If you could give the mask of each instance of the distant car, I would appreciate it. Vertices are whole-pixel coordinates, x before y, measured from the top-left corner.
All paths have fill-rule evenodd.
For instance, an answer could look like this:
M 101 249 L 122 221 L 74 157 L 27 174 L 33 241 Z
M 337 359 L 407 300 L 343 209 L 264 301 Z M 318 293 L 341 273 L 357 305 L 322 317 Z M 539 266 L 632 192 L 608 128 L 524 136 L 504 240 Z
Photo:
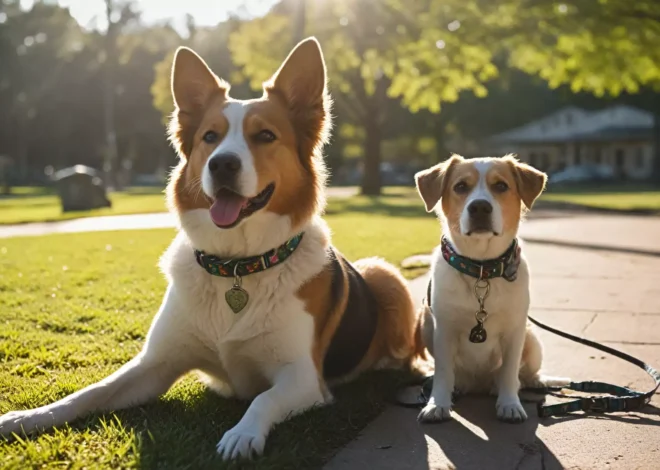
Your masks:
M 551 175 L 547 181 L 551 184 L 559 184 L 584 182 L 603 181 L 611 180 L 615 178 L 614 172 L 611 167 L 600 165 L 579 165 L 577 166 L 572 166 Z

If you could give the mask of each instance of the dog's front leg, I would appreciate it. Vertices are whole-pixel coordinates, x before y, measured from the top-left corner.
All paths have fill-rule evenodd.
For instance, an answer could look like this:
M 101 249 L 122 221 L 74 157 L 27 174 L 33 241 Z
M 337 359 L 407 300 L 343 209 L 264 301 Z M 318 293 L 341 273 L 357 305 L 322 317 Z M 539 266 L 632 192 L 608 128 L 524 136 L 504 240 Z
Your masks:
M 239 423 L 224 434 L 217 447 L 217 451 L 226 460 L 241 457 L 251 457 L 253 453 L 259 455 L 263 453 L 266 438 L 272 427 L 290 416 L 297 414 L 315 405 L 324 403 L 317 370 L 311 357 L 306 357 L 295 362 L 284 365 L 275 377 L 273 387 L 256 397 Z
M 519 376 L 522 352 L 524 345 L 526 330 L 524 322 L 520 327 L 515 328 L 504 334 L 502 339 L 503 355 L 503 359 L 498 378 L 498 397 L 496 407 L 497 417 L 502 421 L 518 423 L 527 419 L 527 415 L 520 401 L 518 394 L 520 386 Z
M 14 433 L 37 431 L 71 422 L 77 418 L 92 412 L 116 410 L 144 403 L 167 391 L 176 379 L 191 368 L 192 364 L 189 359 L 177 346 L 185 334 L 170 321 L 177 310 L 175 298 L 169 288 L 163 305 L 153 324 L 145 345 L 141 353 L 115 372 L 99 382 L 89 386 L 54 403 L 30 410 L 12 411 L 0 417 L 0 436 L 9 436 Z
M 433 337 L 433 354 L 435 361 L 435 370 L 433 381 L 432 393 L 428 403 L 418 415 L 418 420 L 422 422 L 436 422 L 451 419 L 452 395 L 455 384 L 454 357 L 454 338 L 448 326 L 441 320 L 436 319 Z

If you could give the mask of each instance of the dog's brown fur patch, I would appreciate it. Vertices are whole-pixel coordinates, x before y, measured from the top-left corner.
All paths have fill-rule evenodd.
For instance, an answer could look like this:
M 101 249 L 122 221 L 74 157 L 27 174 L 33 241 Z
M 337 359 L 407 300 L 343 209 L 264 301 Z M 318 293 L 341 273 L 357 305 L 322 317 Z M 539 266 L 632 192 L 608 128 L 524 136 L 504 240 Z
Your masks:
M 365 280 L 378 304 L 378 325 L 372 344 L 358 370 L 364 370 L 375 366 L 382 367 L 406 367 L 418 371 L 425 365 L 426 351 L 421 334 L 422 320 L 420 311 L 415 309 L 407 282 L 395 267 L 379 258 L 368 258 L 359 260 L 354 264 Z
M 507 233 L 513 233 L 517 232 L 521 217 L 521 197 L 517 191 L 516 180 L 509 164 L 503 160 L 494 160 L 493 165 L 489 170 L 486 176 L 486 182 L 490 188 L 500 182 L 505 183 L 510 189 L 502 193 L 491 191 L 492 196 L 499 204 L 502 212 L 503 230 Z
M 320 376 L 323 377 L 323 366 L 325 357 L 335 332 L 343 316 L 348 298 L 349 288 L 348 278 L 343 268 L 340 264 L 342 270 L 341 274 L 343 286 L 341 290 L 342 298 L 333 300 L 331 287 L 333 275 L 330 269 L 326 269 L 304 284 L 299 290 L 297 294 L 305 303 L 306 309 L 314 318 L 315 330 L 315 340 L 312 353 L 313 359 Z
M 377 328 L 368 350 L 356 368 L 347 376 L 337 380 L 349 379 L 363 371 L 375 367 L 401 368 L 406 367 L 415 370 L 425 370 L 427 356 L 421 332 L 421 312 L 415 310 L 406 281 L 394 267 L 379 258 L 369 258 L 357 261 L 354 265 L 363 277 L 377 302 Z M 350 287 L 345 267 L 341 266 L 342 283 L 341 299 L 331 299 L 332 272 L 326 269 L 302 286 L 297 295 L 305 302 L 307 311 L 313 315 L 315 324 L 315 340 L 313 352 L 314 361 L 321 376 L 323 375 L 323 363 L 329 347 L 346 310 Z

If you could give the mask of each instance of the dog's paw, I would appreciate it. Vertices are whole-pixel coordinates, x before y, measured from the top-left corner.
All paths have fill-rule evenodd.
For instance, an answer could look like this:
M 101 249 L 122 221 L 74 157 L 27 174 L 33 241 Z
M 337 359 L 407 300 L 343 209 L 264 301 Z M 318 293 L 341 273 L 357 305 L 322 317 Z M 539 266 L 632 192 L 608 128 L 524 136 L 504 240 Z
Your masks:
M 41 412 L 38 410 L 22 410 L 20 411 L 13 411 L 0 416 L 0 436 L 8 437 L 14 434 L 30 433 L 41 428 L 45 428 L 52 420 L 52 414 Z
M 428 403 L 420 412 L 418 415 L 418 421 L 425 423 L 429 423 L 446 421 L 452 419 L 451 412 L 451 404 L 441 405 L 437 405 L 434 403 Z
M 23 410 L 19 411 L 13 411 L 0 416 L 0 436 L 8 437 L 15 433 L 18 434 L 29 433 L 36 430 L 40 427 L 44 427 L 50 415 L 45 415 L 34 410 Z
M 7 437 L 11 436 L 13 432 L 14 433 L 19 433 L 21 430 L 20 422 L 21 420 L 21 412 L 16 411 L 12 411 L 0 416 L 0 436 Z
M 522 423 L 527 419 L 527 415 L 518 397 L 517 396 L 509 398 L 499 398 L 496 405 L 497 418 L 502 421 L 510 423 Z
M 266 436 L 252 431 L 248 429 L 241 429 L 238 425 L 225 433 L 216 448 L 218 454 L 225 460 L 233 460 L 239 458 L 252 458 L 253 455 L 261 455 L 264 451 Z

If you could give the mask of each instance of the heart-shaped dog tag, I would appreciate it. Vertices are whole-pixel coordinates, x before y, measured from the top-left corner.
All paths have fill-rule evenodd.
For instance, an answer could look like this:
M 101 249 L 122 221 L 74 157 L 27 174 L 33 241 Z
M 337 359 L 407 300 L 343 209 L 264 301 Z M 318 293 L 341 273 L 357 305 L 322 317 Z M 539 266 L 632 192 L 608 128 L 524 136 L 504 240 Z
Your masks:
M 235 314 L 237 314 L 244 309 L 247 304 L 249 300 L 249 294 L 244 289 L 237 285 L 235 285 L 229 290 L 225 292 L 225 298 L 227 303 Z

